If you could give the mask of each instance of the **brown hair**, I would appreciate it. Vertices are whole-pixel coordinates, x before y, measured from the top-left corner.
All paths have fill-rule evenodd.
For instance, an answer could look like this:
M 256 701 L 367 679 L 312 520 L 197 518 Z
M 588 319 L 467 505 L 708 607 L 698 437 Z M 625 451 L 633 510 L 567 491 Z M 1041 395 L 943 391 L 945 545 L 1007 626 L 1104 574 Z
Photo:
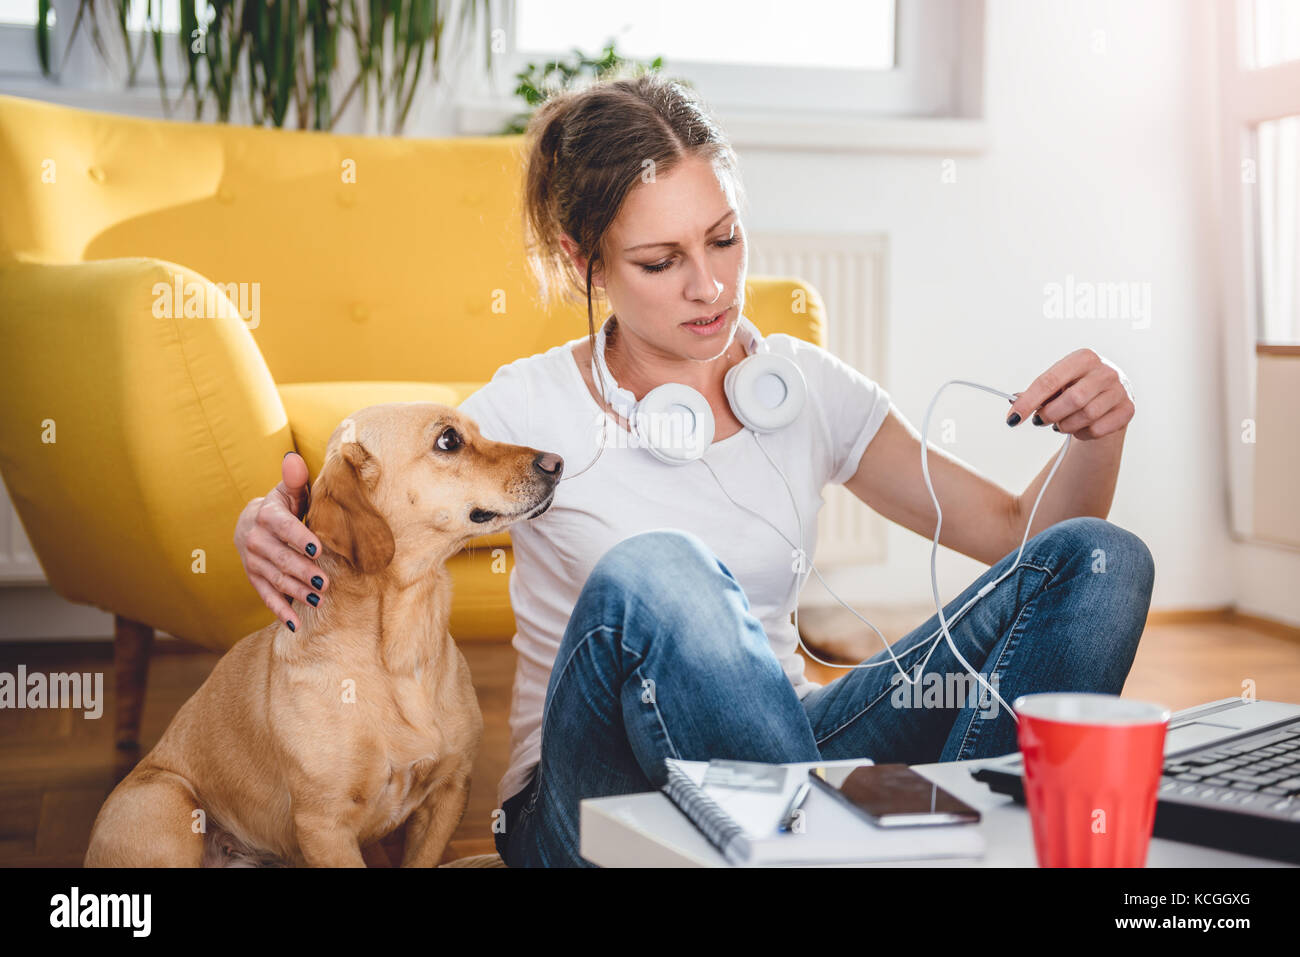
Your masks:
M 523 185 L 523 227 L 528 261 L 536 277 L 543 304 L 556 292 L 579 303 L 585 294 L 593 353 L 595 336 L 591 278 L 595 267 L 603 263 L 603 240 L 630 190 L 640 181 L 649 160 L 655 176 L 669 172 L 684 158 L 695 156 L 709 160 L 731 176 L 738 205 L 746 201 L 737 154 L 697 93 L 682 82 L 634 65 L 606 75 L 585 88 L 557 90 L 535 111 L 524 134 L 528 140 Z M 585 285 L 559 242 L 562 232 L 572 237 L 587 265 Z

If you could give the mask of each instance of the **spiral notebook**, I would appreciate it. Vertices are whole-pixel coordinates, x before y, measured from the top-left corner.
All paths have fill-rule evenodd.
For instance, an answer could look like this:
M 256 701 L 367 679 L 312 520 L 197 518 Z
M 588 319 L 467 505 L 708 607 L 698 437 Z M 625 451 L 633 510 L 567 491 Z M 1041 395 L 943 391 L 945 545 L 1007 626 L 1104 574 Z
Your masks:
M 689 761 L 667 758 L 665 794 L 731 864 L 739 866 L 828 864 L 915 859 L 972 859 L 984 856 L 985 842 L 976 825 L 950 825 L 889 829 L 879 828 L 814 787 L 802 807 L 798 829 L 790 833 L 778 830 L 779 820 L 809 768 L 832 765 L 847 767 L 872 763 L 868 761 L 830 761 L 767 765 L 745 762 Z

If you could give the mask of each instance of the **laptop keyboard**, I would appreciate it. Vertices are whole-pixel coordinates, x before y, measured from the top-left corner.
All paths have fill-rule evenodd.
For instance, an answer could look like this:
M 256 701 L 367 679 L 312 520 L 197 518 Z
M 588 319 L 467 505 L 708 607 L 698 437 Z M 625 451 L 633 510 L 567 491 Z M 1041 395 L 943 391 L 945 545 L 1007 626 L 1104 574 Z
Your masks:
M 1194 795 L 1228 804 L 1244 804 L 1279 811 L 1300 809 L 1300 721 L 1296 721 L 1262 735 L 1202 751 L 1165 758 L 1160 792 Z

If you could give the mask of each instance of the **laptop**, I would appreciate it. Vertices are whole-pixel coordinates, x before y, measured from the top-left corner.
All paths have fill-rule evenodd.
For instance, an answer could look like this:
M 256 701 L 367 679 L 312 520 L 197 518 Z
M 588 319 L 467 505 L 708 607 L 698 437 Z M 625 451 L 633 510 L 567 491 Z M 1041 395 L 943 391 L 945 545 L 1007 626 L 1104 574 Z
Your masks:
M 1300 705 L 1271 701 L 1237 699 L 1225 698 L 1172 714 L 1166 734 L 1163 771 L 1158 791 L 1153 836 L 1300 864 Z M 1022 755 L 1018 752 L 991 760 L 971 776 L 1023 804 Z

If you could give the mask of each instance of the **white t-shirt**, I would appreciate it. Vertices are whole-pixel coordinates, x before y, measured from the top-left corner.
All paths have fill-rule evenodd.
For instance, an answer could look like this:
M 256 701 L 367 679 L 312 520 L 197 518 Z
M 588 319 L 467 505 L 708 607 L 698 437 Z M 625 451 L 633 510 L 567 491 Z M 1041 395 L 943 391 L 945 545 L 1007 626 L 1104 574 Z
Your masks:
M 773 353 L 795 359 L 806 377 L 809 399 L 793 424 L 776 432 L 757 434 L 746 429 L 712 444 L 704 456 L 719 480 L 699 461 L 678 465 L 663 463 L 633 441 L 616 419 L 608 417 L 606 445 L 594 467 L 583 471 L 600 450 L 601 410 L 582 377 L 572 351 L 587 335 L 500 367 L 489 383 L 463 401 L 459 409 L 475 421 L 486 438 L 558 453 L 564 460 L 564 471 L 551 507 L 540 517 L 509 526 L 515 562 L 509 577 L 509 594 L 518 630 L 512 641 L 518 654 L 510 717 L 511 753 L 508 768 L 498 786 L 498 806 L 523 788 L 540 758 L 543 709 L 551 669 L 574 605 L 596 562 L 614 545 L 638 532 L 665 527 L 684 529 L 700 536 L 734 575 L 800 699 L 819 685 L 806 679 L 791 618 L 796 598 L 793 549 L 770 525 L 729 501 L 727 495 L 769 519 L 793 543 L 801 540 L 790 496 L 781 478 L 757 446 L 755 437 L 784 471 L 801 509 L 804 554 L 815 555 L 817 515 L 826 483 L 842 484 L 856 472 L 863 452 L 888 413 L 891 397 L 878 384 L 819 346 L 783 333 L 765 337 Z M 805 562 L 801 586 L 811 574 Z

